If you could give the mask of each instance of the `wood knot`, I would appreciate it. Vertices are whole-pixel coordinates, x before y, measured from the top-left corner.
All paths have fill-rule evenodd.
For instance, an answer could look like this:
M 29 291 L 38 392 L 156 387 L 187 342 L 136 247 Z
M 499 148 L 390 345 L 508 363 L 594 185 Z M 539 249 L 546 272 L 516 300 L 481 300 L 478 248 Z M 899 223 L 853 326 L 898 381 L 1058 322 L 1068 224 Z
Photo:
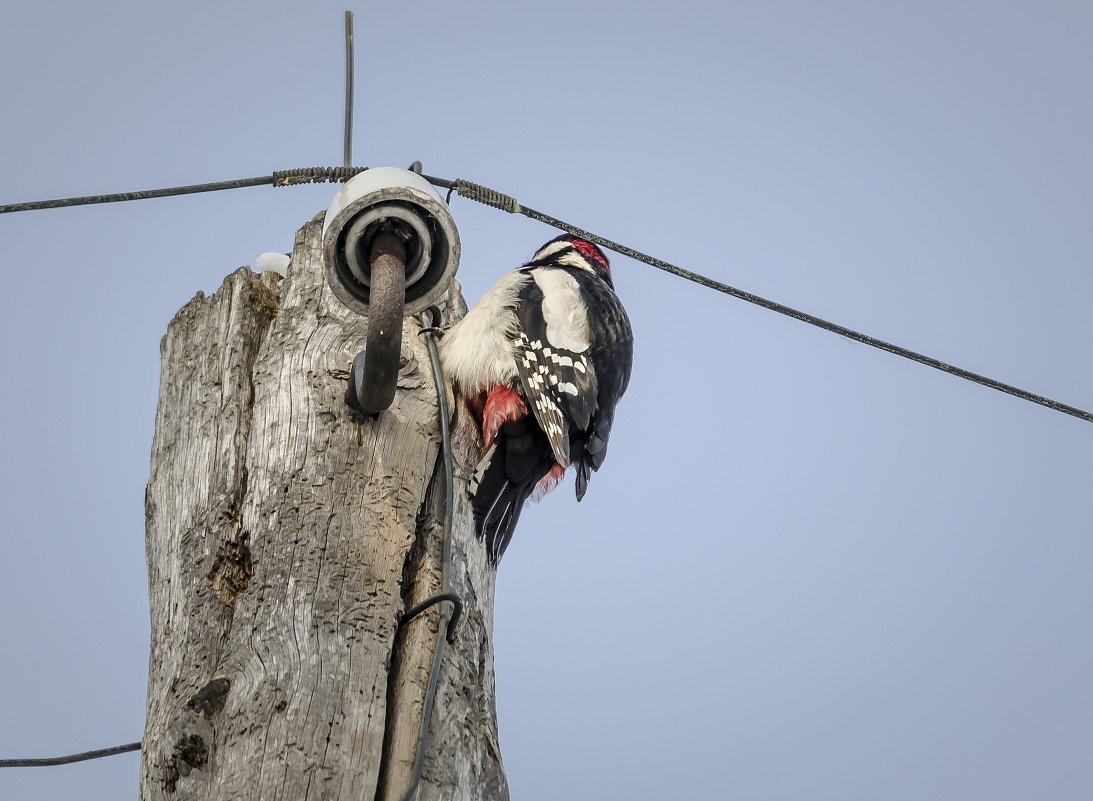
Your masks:
M 194 695 L 188 703 L 188 707 L 204 715 L 208 718 L 220 712 L 225 707 L 227 694 L 230 688 L 230 680 L 223 677 L 212 680 Z
M 224 604 L 232 606 L 240 595 L 246 590 L 253 573 L 252 557 L 249 547 L 249 532 L 241 531 L 238 539 L 226 542 L 220 546 L 208 579 L 213 590 Z
M 204 739 L 198 735 L 193 734 L 180 738 L 176 743 L 167 771 L 165 787 L 168 792 L 175 792 L 178 780 L 182 777 L 188 776 L 193 769 L 200 769 L 208 763 L 209 751 L 208 746 Z

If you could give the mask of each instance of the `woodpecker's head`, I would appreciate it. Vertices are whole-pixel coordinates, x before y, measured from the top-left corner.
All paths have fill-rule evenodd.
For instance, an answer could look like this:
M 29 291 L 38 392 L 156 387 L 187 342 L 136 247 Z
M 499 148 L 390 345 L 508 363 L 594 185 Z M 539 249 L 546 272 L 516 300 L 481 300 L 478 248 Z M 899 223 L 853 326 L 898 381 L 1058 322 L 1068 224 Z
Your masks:
M 613 288 L 608 259 L 600 248 L 588 241 L 572 235 L 564 234 L 543 245 L 536 253 L 528 266 L 543 267 L 571 267 L 588 271 L 596 275 Z

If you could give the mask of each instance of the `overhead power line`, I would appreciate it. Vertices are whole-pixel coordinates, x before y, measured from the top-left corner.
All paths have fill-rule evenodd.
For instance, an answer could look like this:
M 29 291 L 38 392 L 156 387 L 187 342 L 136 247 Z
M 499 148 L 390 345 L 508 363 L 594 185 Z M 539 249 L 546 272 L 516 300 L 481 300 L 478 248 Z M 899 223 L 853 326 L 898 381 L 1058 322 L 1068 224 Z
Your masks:
M 299 168 L 274 172 L 270 175 L 215 182 L 101 195 L 83 196 L 0 205 L 0 214 L 28 211 L 62 208 L 75 206 L 132 201 L 260 186 L 279 187 L 315 183 L 344 181 L 368 168 L 350 167 L 317 167 L 313 168 Z
M 510 213 L 523 215 L 595 243 L 633 259 L 717 291 L 870 346 L 925 365 L 949 374 L 1089 422 L 1093 422 L 1093 413 L 961 368 L 935 358 L 857 331 L 677 266 L 622 244 L 613 241 L 547 214 L 522 205 L 514 198 L 486 187 L 463 180 L 449 181 L 429 178 L 432 182 L 450 189 L 460 195 Z
M 628 246 L 613 241 L 560 219 L 520 204 L 514 197 L 463 179 L 451 180 L 425 175 L 431 183 L 467 198 L 510 213 L 523 215 L 598 244 L 610 250 L 706 287 L 864 344 L 919 363 L 951 375 L 1085 421 L 1093 423 L 1093 413 L 956 366 L 935 358 L 840 325 L 811 314 L 737 288 L 654 257 Z M 318 167 L 273 172 L 270 176 L 143 191 L 0 205 L 0 214 L 80 205 L 126 201 L 263 185 L 288 186 L 310 183 L 344 181 L 368 168 Z
M 16 759 L 0 759 L 0 768 L 23 767 L 49 767 L 69 764 L 122 754 L 129 752 L 141 750 L 141 741 L 128 744 L 63 756 L 46 758 Z

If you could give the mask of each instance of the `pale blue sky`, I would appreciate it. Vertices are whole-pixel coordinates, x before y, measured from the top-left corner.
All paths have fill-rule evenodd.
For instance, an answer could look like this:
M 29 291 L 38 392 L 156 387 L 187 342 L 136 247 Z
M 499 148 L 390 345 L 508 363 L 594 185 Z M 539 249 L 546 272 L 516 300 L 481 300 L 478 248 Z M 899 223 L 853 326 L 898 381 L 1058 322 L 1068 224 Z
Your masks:
M 914 365 L 615 257 L 616 285 L 632 316 L 638 345 L 632 385 L 620 408 L 609 459 L 579 507 L 568 484 L 525 515 L 499 575 L 495 639 L 501 746 L 515 800 L 717 798 L 781 801 L 1087 799 L 1093 789 L 1093 426 Z M 357 164 L 402 165 L 421 158 L 428 172 L 491 184 L 536 207 L 729 283 L 1078 406 L 1093 408 L 1093 223 L 1093 6 L 1086 2 L 727 2 L 711 3 L 368 3 L 357 6 Z M 142 503 L 157 390 L 159 337 L 179 306 L 264 250 L 289 250 L 295 231 L 334 196 L 328 187 L 237 192 L 0 217 L 5 287 L 0 293 L 0 543 L 0 688 L 0 756 L 48 755 L 131 741 L 142 735 L 148 630 Z M 0 203 L 227 179 L 341 160 L 341 3 L 42 3 L 8 3 L 0 30 L 0 106 L 4 111 Z M 459 275 L 471 301 L 555 232 L 462 200 L 452 202 L 465 250 Z M 136 755 L 60 769 L 0 772 L 0 799 L 134 798 Z

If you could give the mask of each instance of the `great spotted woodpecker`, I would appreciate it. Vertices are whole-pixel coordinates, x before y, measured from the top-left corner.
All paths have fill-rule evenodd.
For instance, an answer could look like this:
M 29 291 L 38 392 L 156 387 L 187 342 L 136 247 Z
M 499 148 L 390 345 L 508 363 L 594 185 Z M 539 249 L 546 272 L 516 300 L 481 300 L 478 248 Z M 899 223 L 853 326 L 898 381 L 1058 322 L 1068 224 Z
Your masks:
M 584 497 L 591 473 L 603 465 L 616 406 L 628 384 L 632 367 L 633 337 L 628 317 L 614 289 L 607 258 L 595 244 L 566 234 L 543 245 L 529 262 L 498 280 L 468 314 L 447 332 L 441 343 L 444 368 L 481 427 L 483 454 L 471 486 L 475 521 L 492 563 L 497 564 L 508 545 L 526 500 L 534 494 L 540 497 L 558 484 L 569 466 L 575 466 L 577 500 Z

